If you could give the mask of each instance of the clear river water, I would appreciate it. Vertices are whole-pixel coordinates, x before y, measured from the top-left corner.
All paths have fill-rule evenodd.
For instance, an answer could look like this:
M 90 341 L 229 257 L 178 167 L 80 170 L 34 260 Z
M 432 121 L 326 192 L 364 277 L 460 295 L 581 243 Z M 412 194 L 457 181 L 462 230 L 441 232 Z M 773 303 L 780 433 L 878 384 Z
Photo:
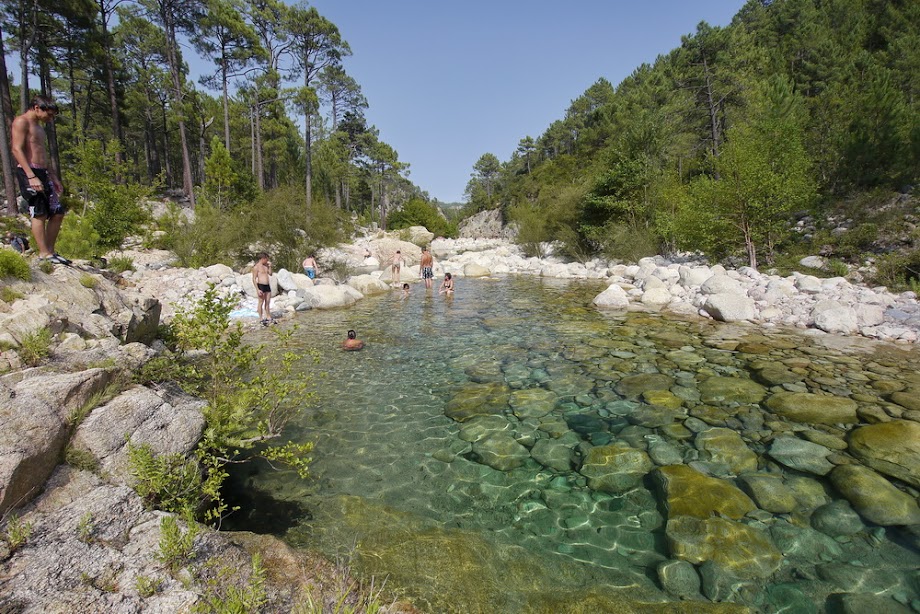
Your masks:
M 857 513 L 831 481 L 833 467 L 860 463 L 848 454 L 847 439 L 854 428 L 897 418 L 917 419 L 908 398 L 920 398 L 920 352 L 866 341 L 633 312 L 601 312 L 590 303 L 603 286 L 586 282 L 510 277 L 496 280 L 458 280 L 456 296 L 448 299 L 415 283 L 408 299 L 398 292 L 367 298 L 348 309 L 309 312 L 284 319 L 278 326 L 297 326 L 295 345 L 305 353 L 301 373 L 316 384 L 316 403 L 300 411 L 287 435 L 316 442 L 310 480 L 256 464 L 233 475 L 233 498 L 245 508 L 230 519 L 231 528 L 276 534 L 287 543 L 347 559 L 360 574 L 387 579 L 387 587 L 429 612 L 736 611 L 729 601 L 766 612 L 897 611 L 920 611 L 920 531 Z M 771 406 L 771 397 L 796 394 L 840 400 L 833 410 L 853 413 L 855 420 L 807 422 L 809 418 Z M 346 353 L 338 347 L 350 327 L 367 343 L 363 351 Z M 918 491 L 900 480 L 879 478 L 909 500 Z M 251 340 L 270 344 L 270 332 L 257 331 Z M 319 353 L 319 363 L 305 357 L 308 349 Z M 774 447 L 778 438 L 794 449 Z M 740 513 L 723 506 L 737 501 Z

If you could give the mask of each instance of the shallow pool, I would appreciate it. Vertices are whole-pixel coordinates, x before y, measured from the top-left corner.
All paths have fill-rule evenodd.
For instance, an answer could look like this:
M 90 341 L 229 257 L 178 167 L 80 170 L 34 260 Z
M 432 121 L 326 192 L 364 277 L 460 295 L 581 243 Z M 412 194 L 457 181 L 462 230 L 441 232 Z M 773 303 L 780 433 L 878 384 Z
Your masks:
M 253 466 L 234 476 L 234 490 L 247 509 L 230 520 L 233 528 L 275 533 L 292 545 L 319 549 L 334 557 L 346 557 L 362 573 L 388 578 L 388 585 L 428 612 L 496 612 L 629 611 L 649 602 L 659 612 L 682 600 L 699 600 L 693 611 L 723 611 L 714 602 L 736 602 L 767 611 L 887 611 L 902 606 L 920 611 L 920 529 L 901 526 L 917 506 L 917 485 L 865 466 L 878 460 L 855 458 L 849 442 L 855 429 L 886 423 L 896 439 L 920 417 L 911 400 L 920 398 L 920 353 L 861 341 L 635 313 L 602 313 L 589 304 L 602 287 L 592 283 L 512 277 L 499 280 L 459 280 L 457 294 L 449 300 L 416 285 L 407 299 L 399 293 L 367 298 L 351 309 L 298 314 L 281 325 L 297 325 L 297 345 L 320 352 L 320 363 L 304 359 L 302 373 L 316 383 L 317 404 L 302 411 L 288 435 L 316 442 L 311 480 L 302 481 L 294 473 Z M 866 479 L 864 498 L 891 497 L 900 517 L 872 501 L 849 504 L 838 488 Z M 367 343 L 363 352 L 344 352 L 337 348 L 350 327 Z M 254 341 L 271 341 L 269 333 L 259 330 Z

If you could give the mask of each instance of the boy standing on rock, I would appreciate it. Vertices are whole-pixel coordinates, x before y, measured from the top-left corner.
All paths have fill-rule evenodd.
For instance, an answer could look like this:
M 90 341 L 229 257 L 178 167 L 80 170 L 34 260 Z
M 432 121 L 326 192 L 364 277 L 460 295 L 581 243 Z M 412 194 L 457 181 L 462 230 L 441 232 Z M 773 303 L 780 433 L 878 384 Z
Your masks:
M 258 297 L 257 310 L 258 315 L 262 324 L 266 326 L 274 321 L 271 317 L 270 304 L 272 292 L 270 284 L 271 270 L 271 265 L 267 252 L 260 252 L 257 256 L 257 260 L 252 270 L 252 280 L 257 290 Z
M 53 121 L 58 111 L 57 107 L 50 99 L 36 95 L 27 111 L 13 120 L 11 135 L 11 152 L 17 163 L 16 173 L 22 197 L 28 202 L 32 233 L 41 259 L 46 259 L 59 264 L 70 265 L 71 261 L 55 252 L 55 245 L 66 210 L 58 198 L 63 188 L 51 167 L 46 148 L 47 137 L 43 124 Z
M 420 263 L 420 275 L 424 280 L 427 289 L 431 289 L 433 281 L 433 258 L 428 247 L 427 246 L 423 248 Z

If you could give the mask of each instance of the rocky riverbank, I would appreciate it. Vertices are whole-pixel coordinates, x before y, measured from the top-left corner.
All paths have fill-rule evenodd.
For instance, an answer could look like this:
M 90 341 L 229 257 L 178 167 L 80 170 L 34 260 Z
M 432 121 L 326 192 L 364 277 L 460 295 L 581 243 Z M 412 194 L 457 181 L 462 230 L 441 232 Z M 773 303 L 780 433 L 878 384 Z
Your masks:
M 193 536 L 187 548 L 170 549 L 163 522 L 172 515 L 150 509 L 135 491 L 127 460 L 127 444 L 148 445 L 155 454 L 191 454 L 204 429 L 203 402 L 169 386 L 149 387 L 130 384 L 131 375 L 159 352 L 155 336 L 162 304 L 155 298 L 132 291 L 121 277 L 89 268 L 58 266 L 48 275 L 33 262 L 30 281 L 2 280 L 5 300 L 0 300 L 0 586 L 0 612 L 184 612 L 202 604 L 234 603 L 262 604 L 260 611 L 291 612 L 297 603 L 335 601 L 352 591 L 346 572 L 317 555 L 291 549 L 273 537 L 222 532 L 176 519 L 181 532 Z M 41 358 L 35 359 L 37 331 L 48 331 Z M 392 605 L 388 612 L 412 612 L 412 606 Z M 254 555 L 261 557 L 261 572 L 254 572 Z M 158 262 L 162 254 L 155 254 L 148 262 Z
M 767 327 L 785 326 L 809 330 L 815 334 L 853 335 L 899 343 L 915 343 L 920 337 L 920 305 L 914 292 L 892 293 L 881 287 L 869 288 L 840 277 L 820 278 L 812 274 L 795 272 L 787 276 L 761 272 L 748 267 L 732 270 L 686 259 L 646 258 L 633 265 L 616 264 L 600 259 L 571 263 L 557 257 L 525 257 L 518 246 L 503 239 L 436 239 L 422 227 L 408 231 L 380 233 L 320 253 L 320 278 L 312 282 L 306 275 L 281 269 L 272 277 L 273 309 L 278 316 L 291 312 L 349 306 L 366 295 L 390 292 L 397 284 L 388 265 L 398 249 L 405 261 L 398 282 L 419 283 L 420 245 L 430 245 L 435 259 L 435 279 L 448 272 L 456 278 L 517 274 L 555 278 L 597 280 L 609 286 L 594 301 L 599 308 L 656 310 L 729 322 L 747 322 Z M 157 297 L 163 304 L 164 318 L 170 318 L 174 304 L 185 304 L 197 299 L 212 282 L 227 294 L 240 297 L 238 315 L 255 322 L 255 291 L 248 274 L 240 274 L 221 264 L 199 269 L 179 269 L 169 266 L 169 253 L 163 253 L 151 262 L 149 254 L 129 252 L 140 270 L 123 275 L 124 282 L 143 295 Z

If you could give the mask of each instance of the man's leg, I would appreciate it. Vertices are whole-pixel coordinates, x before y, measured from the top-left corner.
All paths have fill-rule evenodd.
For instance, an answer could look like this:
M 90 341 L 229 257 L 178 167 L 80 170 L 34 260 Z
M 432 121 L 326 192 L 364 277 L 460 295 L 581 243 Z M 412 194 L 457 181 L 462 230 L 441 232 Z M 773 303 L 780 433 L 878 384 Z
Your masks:
M 45 230 L 45 242 L 49 252 L 52 254 L 56 253 L 55 247 L 57 238 L 61 228 L 64 217 L 64 214 L 58 214 L 56 215 L 52 215 L 48 221 Z
M 39 253 L 39 257 L 44 258 L 50 257 L 53 253 L 49 248 L 47 240 L 46 222 L 50 223 L 47 216 L 37 216 L 32 218 L 31 223 L 31 228 Z M 57 230 L 60 230 L 60 221 L 57 225 Z M 55 231 L 54 236 L 56 240 L 57 231 Z

